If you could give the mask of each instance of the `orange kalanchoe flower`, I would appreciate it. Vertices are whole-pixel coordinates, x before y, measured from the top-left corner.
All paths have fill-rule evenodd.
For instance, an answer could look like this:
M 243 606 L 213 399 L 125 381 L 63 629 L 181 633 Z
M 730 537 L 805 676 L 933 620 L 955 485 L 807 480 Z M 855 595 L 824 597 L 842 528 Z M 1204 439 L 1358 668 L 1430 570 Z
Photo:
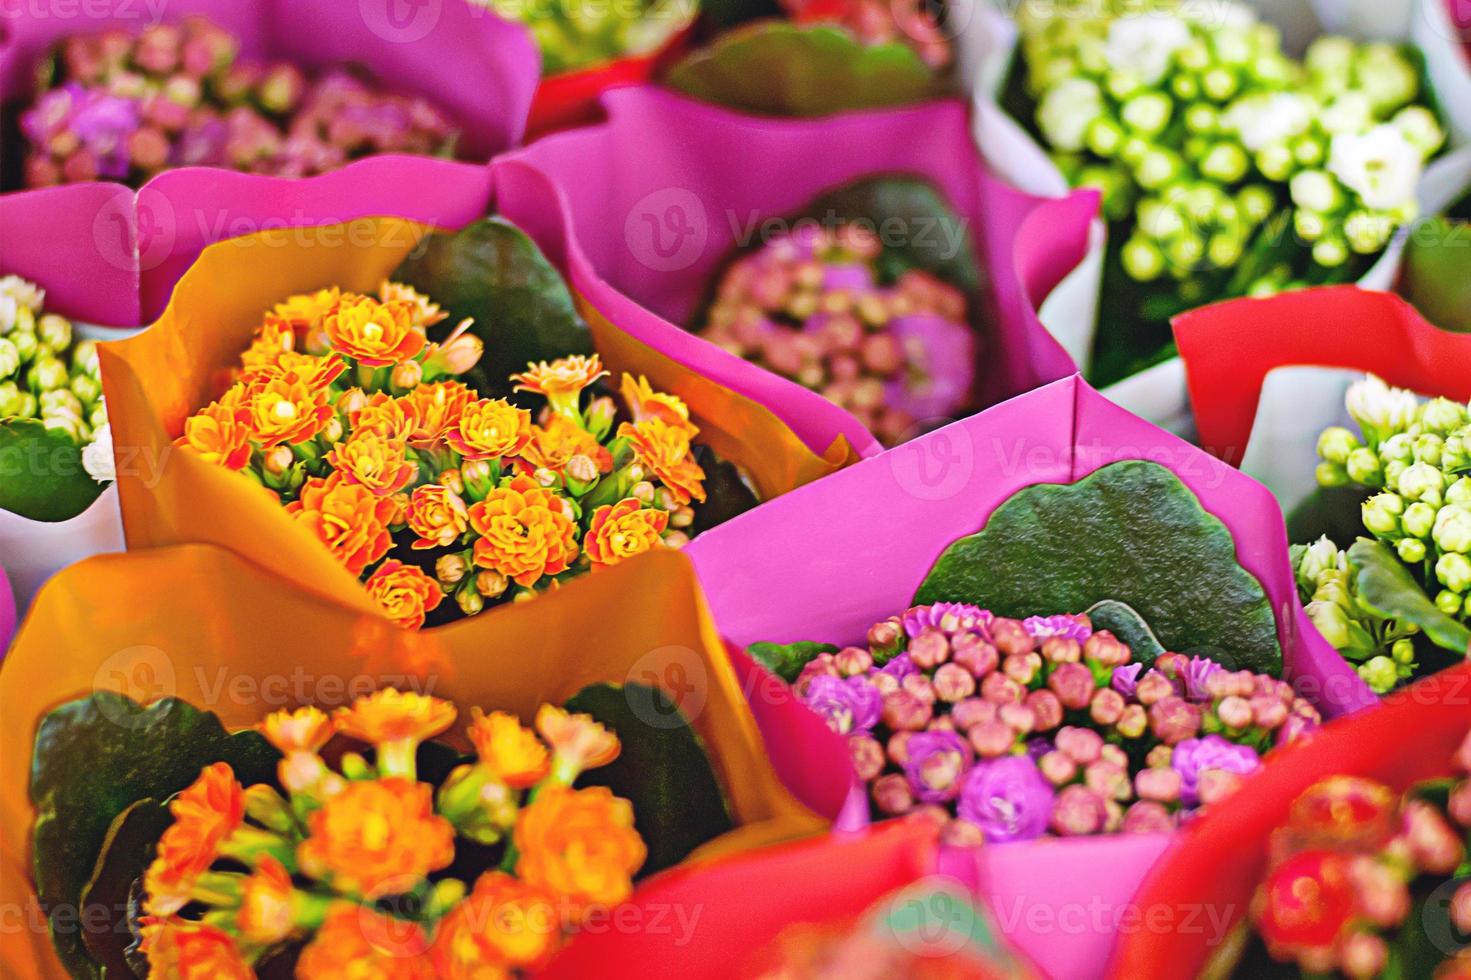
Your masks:
M 476 707 L 472 712 L 472 721 L 467 733 L 482 763 L 495 773 L 501 782 L 518 789 L 528 788 L 541 780 L 549 770 L 550 760 L 547 748 L 532 731 L 524 727 L 515 716 L 504 712 L 493 712 L 486 716 Z
M 571 713 L 552 704 L 543 704 L 538 711 L 535 721 L 536 729 L 560 760 L 565 760 L 576 768 L 579 772 L 609 764 L 618 756 L 620 749 L 619 739 L 614 733 L 585 713 Z
M 612 457 L 608 450 L 587 430 L 564 416 L 553 414 L 541 425 L 531 426 L 531 437 L 519 454 L 530 469 L 543 468 L 560 473 L 573 456 L 583 455 L 592 460 L 600 474 L 606 474 L 612 470 Z
M 354 434 L 373 433 L 389 440 L 408 441 L 412 430 L 411 421 L 401 401 L 384 392 L 376 392 L 366 398 L 365 405 L 348 418 Z
M 414 302 L 403 300 L 384 302 L 371 297 L 345 293 L 336 306 L 326 313 L 322 320 L 322 327 L 333 349 L 367 367 L 389 366 L 413 359 L 421 352 L 426 342 L 424 331 L 417 323 L 418 309 Z
M 636 460 L 669 489 L 678 504 L 685 505 L 693 500 L 704 501 L 706 496 L 703 484 L 705 473 L 694 459 L 691 441 L 699 430 L 690 424 L 673 425 L 657 417 L 650 417 L 636 423 L 623 423 L 618 430 L 618 437 L 627 438 L 634 451 Z
M 331 738 L 335 732 L 334 724 L 327 714 L 316 707 L 308 705 L 292 710 L 283 709 L 268 715 L 257 727 L 271 745 L 284 754 L 295 752 L 318 752 Z
M 388 686 L 356 700 L 351 704 L 337 709 L 334 716 L 338 732 L 374 744 L 406 740 L 423 741 L 448 729 L 456 717 L 457 709 L 448 701 L 415 692 L 403 692 Z
M 149 975 L 167 980 L 255 980 L 255 973 L 245 962 L 230 935 L 215 926 L 172 918 L 144 917 L 141 926 L 141 951 L 145 954 L 149 967 Z
M 303 950 L 296 966 L 296 980 L 435 980 L 436 973 L 428 953 L 429 943 L 418 924 L 380 914 L 365 906 L 342 903 L 328 913 L 320 929 Z
M 309 836 L 297 847 L 297 859 L 302 871 L 340 891 L 372 897 L 407 892 L 430 873 L 448 866 L 454 858 L 454 829 L 448 821 L 434 813 L 433 788 L 428 784 L 391 776 L 384 779 L 348 782 L 340 792 L 331 796 L 308 817 Z
M 411 544 L 412 549 L 422 550 L 452 545 L 468 528 L 468 508 L 462 498 L 452 490 L 440 484 L 427 484 L 415 487 L 410 496 L 406 519 L 407 525 L 419 538 Z
M 279 445 L 295 445 L 313 438 L 324 429 L 335 414 L 330 395 L 325 386 L 317 386 L 315 377 L 304 377 L 296 372 L 270 369 L 255 376 L 250 382 L 244 394 L 244 404 L 249 413 L 249 422 L 253 440 L 266 449 Z
M 286 939 L 295 929 L 293 902 L 294 890 L 289 873 L 279 861 L 267 855 L 262 857 L 252 873 L 244 880 L 236 924 L 245 939 L 256 944 L 271 945 Z
M 560 786 L 548 786 L 520 813 L 513 835 L 518 855 L 516 875 L 527 883 L 545 888 L 583 914 L 591 907 L 608 907 L 625 901 L 632 892 L 632 877 L 647 857 L 646 847 L 633 825 L 633 806 L 604 787 L 576 790 Z
M 247 349 L 241 354 L 241 361 L 244 372 L 250 374 L 277 366 L 283 354 L 294 351 L 296 347 L 296 332 L 290 322 L 274 314 L 267 313 L 262 326 Z
M 215 402 L 185 420 L 183 435 L 174 441 L 176 446 L 190 449 L 206 461 L 233 470 L 240 470 L 248 464 L 252 455 L 250 413 L 239 404 L 241 389 L 233 389 L 224 399 Z
M 493 459 L 517 454 L 526 446 L 531 437 L 531 424 L 529 411 L 515 407 L 504 399 L 480 399 L 466 406 L 456 425 L 445 434 L 448 444 L 466 460 Z
M 416 448 L 430 448 L 444 441 L 448 432 L 457 425 L 467 406 L 477 399 L 475 393 L 462 383 L 450 381 L 418 386 L 398 400 L 409 421 L 409 443 Z
M 659 418 L 668 424 L 677 426 L 689 422 L 689 410 L 685 403 L 675 395 L 655 391 L 644 376 L 635 376 L 625 373 L 621 379 L 620 392 L 632 415 L 635 423 L 651 418 Z
M 342 297 L 341 289 L 334 286 L 310 293 L 293 295 L 273 308 L 273 315 L 286 323 L 303 339 L 319 326 L 324 316 L 338 305 Z
M 502 573 L 524 587 L 530 587 L 543 577 L 556 575 L 566 570 L 577 556 L 576 526 L 566 513 L 564 501 L 525 475 L 517 475 L 509 485 L 492 490 L 486 499 L 475 504 L 469 510 L 470 524 L 482 537 L 474 543 L 474 559 L 477 566 Z
M 418 629 L 423 625 L 426 613 L 435 609 L 444 596 L 437 582 L 418 568 L 389 558 L 365 582 L 365 589 L 385 610 L 392 621 L 405 629 Z
M 422 327 L 432 326 L 446 319 L 449 315 L 426 295 L 406 284 L 385 279 L 380 285 L 378 297 L 384 303 L 404 302 L 412 305 L 414 321 Z
M 583 541 L 583 547 L 594 568 L 610 566 L 659 546 L 669 518 L 668 512 L 655 508 L 644 508 L 641 502 L 634 498 L 626 498 L 616 504 L 599 507 L 594 513 Z
M 510 380 L 517 382 L 514 390 L 539 394 L 553 401 L 575 395 L 608 373 L 602 366 L 599 356 L 594 354 L 590 356 L 577 355 L 561 358 L 551 362 L 542 361 L 529 364 L 527 370 L 510 376 Z
M 396 505 L 392 499 L 378 496 L 362 485 L 346 482 L 335 474 L 327 479 L 311 478 L 303 485 L 298 499 L 285 508 L 299 521 L 305 523 L 354 576 L 360 575 L 366 566 L 383 557 L 393 544 L 387 527 L 395 515 Z
M 228 763 L 218 762 L 203 769 L 197 780 L 177 796 L 169 806 L 173 821 L 160 838 L 156 857 L 144 874 L 145 912 L 155 916 L 170 916 L 189 903 L 196 881 L 218 858 L 221 845 L 242 825 L 244 818 L 243 790 Z
M 511 976 L 505 967 L 531 971 L 543 966 L 557 948 L 562 927 L 551 896 L 543 890 L 527 884 L 500 870 L 482 873 L 470 895 L 441 921 L 433 952 L 441 977 L 451 980 L 481 980 L 488 976 Z
M 336 444 L 326 455 L 327 462 L 348 482 L 362 485 L 379 497 L 393 494 L 407 487 L 418 473 L 418 466 L 406 458 L 406 444 L 369 431 L 358 431 L 344 442 Z

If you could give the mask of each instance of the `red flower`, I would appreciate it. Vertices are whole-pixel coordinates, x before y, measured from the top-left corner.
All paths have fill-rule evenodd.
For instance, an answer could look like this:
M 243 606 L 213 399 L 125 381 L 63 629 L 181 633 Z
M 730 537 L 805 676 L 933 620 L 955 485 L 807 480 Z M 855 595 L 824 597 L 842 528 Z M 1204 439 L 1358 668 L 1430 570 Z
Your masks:
M 1355 894 L 1349 875 L 1349 858 L 1328 850 L 1310 850 L 1298 853 L 1277 866 L 1266 879 L 1256 897 L 1253 910 L 1257 929 L 1275 955 L 1293 955 L 1327 950 L 1336 943 L 1355 914 Z

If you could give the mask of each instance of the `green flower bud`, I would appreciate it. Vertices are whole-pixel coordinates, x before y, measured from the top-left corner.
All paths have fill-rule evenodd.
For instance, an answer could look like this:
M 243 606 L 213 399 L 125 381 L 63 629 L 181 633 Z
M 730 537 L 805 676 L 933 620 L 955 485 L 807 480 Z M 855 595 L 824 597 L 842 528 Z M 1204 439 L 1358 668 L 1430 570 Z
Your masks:
M 1125 272 L 1133 279 L 1140 282 L 1149 282 L 1159 277 L 1164 272 L 1165 262 L 1163 252 L 1152 242 L 1137 233 L 1126 242 L 1121 251 L 1121 259 Z
M 1440 436 L 1427 431 L 1414 439 L 1414 457 L 1418 461 L 1439 467 L 1444 441 Z
M 1255 155 L 1255 164 L 1264 177 L 1274 182 L 1283 182 L 1288 179 L 1295 165 L 1295 159 L 1292 152 L 1285 143 L 1274 143 L 1261 148 Z
M 1134 74 L 1126 72 L 1111 73 L 1105 80 L 1104 84 L 1108 94 L 1114 99 L 1122 103 L 1141 89 L 1142 83 Z
M 1335 179 L 1323 170 L 1303 170 L 1293 176 L 1289 184 L 1290 198 L 1297 207 L 1308 211 L 1326 213 L 1337 210 L 1342 204 L 1343 196 Z
M 1150 150 L 1151 146 L 1149 142 L 1137 136 L 1128 135 L 1119 151 L 1119 159 L 1132 168 L 1138 166 Z
M 1363 210 L 1353 210 L 1344 218 L 1343 231 L 1352 249 L 1356 254 L 1365 255 L 1375 254 L 1383 249 L 1388 243 L 1397 227 L 1397 222 L 1385 215 Z
M 1074 153 L 1083 148 L 1085 136 L 1090 126 L 1104 111 L 1102 94 L 1094 82 L 1081 78 L 1070 78 L 1053 85 L 1042 98 L 1037 114 L 1038 125 L 1051 145 L 1057 149 Z
M 1200 84 L 1196 77 L 1190 74 L 1181 72 L 1173 76 L 1170 81 L 1171 90 L 1175 97 L 1183 102 L 1192 102 L 1200 96 Z
M 1391 649 L 1391 657 L 1397 665 L 1408 666 L 1413 666 L 1415 659 L 1415 649 L 1413 641 L 1408 638 L 1401 638 L 1393 643 Z
M 42 417 L 43 426 L 48 430 L 63 432 L 79 445 L 85 443 L 89 434 L 85 425 L 79 417 L 74 415 L 51 415 Z
M 39 319 L 37 333 L 38 339 L 56 351 L 60 351 L 70 346 L 72 339 L 72 324 L 63 317 L 53 314 L 46 314 Z
M 1418 501 L 1409 505 L 1402 516 L 1401 523 L 1405 533 L 1415 538 L 1429 538 L 1436 521 L 1437 509 L 1429 504 Z
M 1426 428 L 1442 435 L 1447 435 L 1455 431 L 1465 424 L 1467 416 L 1465 406 L 1458 402 L 1443 398 L 1435 398 L 1425 404 L 1422 409 L 1421 422 Z
M 14 410 L 11 414 L 15 417 L 22 418 L 38 418 L 38 402 L 36 397 L 32 392 L 21 390 L 18 395 L 13 406 Z
M 1315 476 L 1319 485 L 1325 487 L 1335 487 L 1346 486 L 1351 482 L 1345 468 L 1340 464 L 1324 461 L 1316 465 Z M 1268 283 L 1257 284 L 1270 289 L 1274 288 Z
M 1471 586 L 1471 558 L 1459 553 L 1450 553 L 1441 556 L 1435 567 L 1436 577 L 1447 590 L 1459 594 L 1464 594 Z
M 1425 560 L 1427 553 L 1427 549 L 1423 541 L 1416 537 L 1407 537 L 1399 540 L 1396 544 L 1396 550 L 1401 560 L 1407 564 L 1412 565 L 1417 564 Z M 1421 503 L 1413 506 L 1426 506 Z
M 1354 65 L 1359 88 L 1369 99 L 1377 114 L 1382 116 L 1412 100 L 1418 92 L 1419 79 L 1417 70 L 1399 51 L 1394 45 L 1385 43 L 1373 43 L 1362 46 Z
M 1134 178 L 1140 186 L 1147 190 L 1158 190 L 1175 179 L 1181 173 L 1181 162 L 1175 154 L 1167 150 L 1159 149 L 1150 149 L 1142 158 L 1135 169 Z
M 1453 505 L 1447 505 L 1440 508 L 1437 513 L 1432 532 L 1432 536 L 1437 546 L 1444 552 L 1457 553 L 1471 552 L 1471 510 Z
M 1253 185 L 1242 188 L 1237 194 L 1236 201 L 1245 221 L 1252 225 L 1261 223 L 1276 210 L 1276 199 L 1271 190 L 1262 185 Z
M 1203 175 L 1224 184 L 1233 184 L 1243 178 L 1250 164 L 1246 151 L 1237 143 L 1218 143 L 1213 146 L 1200 163 L 1200 170 Z
M 1384 472 L 1384 481 L 1386 486 L 1397 486 L 1400 478 L 1410 464 L 1402 460 L 1392 459 L 1385 462 L 1383 466 Z
M 1414 462 L 1414 438 L 1405 432 L 1397 432 L 1380 443 L 1378 452 L 1384 460 L 1398 460 L 1408 464 Z M 1394 408 L 1386 414 L 1381 424 L 1393 426 L 1407 423 L 1407 412 L 1400 408 Z M 1404 408 L 1409 408 L 1411 404 L 1407 401 Z M 1395 392 L 1400 389 L 1390 389 Z
M 1223 67 L 1211 67 L 1201 77 L 1201 87 L 1206 96 L 1215 102 L 1225 102 L 1235 95 L 1239 88 L 1239 79 L 1236 73 Z
M 1304 54 L 1304 65 L 1312 75 L 1344 80 L 1345 84 L 1353 69 L 1356 46 L 1352 40 L 1340 36 L 1324 35 L 1315 39 L 1308 47 Z
M 67 388 L 60 388 L 41 393 L 39 397 L 40 408 L 43 415 L 60 412 L 81 417 L 83 407 L 79 398 Z
M 1212 58 L 1210 50 L 1204 41 L 1197 38 L 1181 48 L 1175 53 L 1178 65 L 1188 71 L 1199 72 L 1204 70 L 1211 64 Z
M 1085 136 L 1086 147 L 1091 152 L 1103 158 L 1112 158 L 1120 151 L 1125 139 L 1125 132 L 1114 119 L 1107 116 L 1100 116 L 1091 123 Z
M 1461 477 L 1451 484 L 1445 492 L 1445 501 L 1447 505 L 1452 505 L 1471 510 L 1471 478 Z
M 1244 243 L 1239 237 L 1233 234 L 1216 234 L 1211 237 L 1207 246 L 1206 256 L 1209 263 L 1214 268 L 1225 269 L 1234 267 L 1244 252 Z
M 1448 590 L 1443 590 L 1436 595 L 1434 602 L 1438 609 L 1447 615 L 1456 616 L 1462 611 L 1464 604 L 1463 598 L 1456 593 Z
M 1365 447 L 1359 447 L 1350 452 L 1345 463 L 1345 468 L 1349 477 L 1354 483 L 1367 487 L 1378 487 L 1384 485 L 1380 459 L 1377 453 Z
M 8 334 L 6 339 L 13 345 L 22 363 L 28 362 L 34 359 L 40 347 L 40 343 L 34 333 L 18 331 Z
M 1442 450 L 1442 467 L 1448 472 L 1462 472 L 1471 467 L 1471 453 L 1468 453 L 1465 443 L 1467 438 L 1461 433 L 1447 437 Z
M 1295 161 L 1303 166 L 1312 167 L 1319 166 L 1324 160 L 1326 153 L 1324 142 L 1310 135 L 1305 135 L 1294 139 L 1290 145 Z
M 34 361 L 27 374 L 27 383 L 33 392 L 41 392 L 55 389 L 67 384 L 70 374 L 63 361 L 50 356 Z
M 1331 235 L 1320 239 L 1314 243 L 1312 250 L 1312 256 L 1315 263 L 1324 268 L 1336 268 L 1343 265 L 1348 260 L 1350 253 L 1349 247 L 1344 239 L 1337 235 Z
M 1363 681 L 1377 694 L 1383 695 L 1393 690 L 1399 679 L 1397 666 L 1391 658 L 1381 655 L 1372 658 L 1357 668 L 1357 672 Z
M 97 342 L 89 339 L 78 340 L 72 350 L 72 370 L 96 377 L 100 375 L 100 368 L 97 353 Z
M 1427 158 L 1435 154 L 1445 142 L 1445 134 L 1433 112 L 1424 106 L 1412 105 L 1398 111 L 1391 120 L 1392 124 L 1401 130 L 1406 139 L 1419 150 Z
M 1341 426 L 1333 426 L 1324 430 L 1317 441 L 1317 453 L 1323 460 L 1345 465 L 1351 452 L 1360 447 L 1360 442 L 1350 430 Z
M 16 376 L 19 372 L 21 361 L 19 353 L 13 342 L 6 338 L 0 336 L 0 379 L 6 379 Z
M 1163 131 L 1170 121 L 1173 105 L 1168 96 L 1155 92 L 1145 92 L 1131 98 L 1122 105 L 1120 113 L 1123 124 L 1141 136 L 1152 137 Z
M 1315 587 L 1321 577 L 1330 572 L 1341 570 L 1346 560 L 1332 540 L 1324 535 L 1311 545 L 1301 548 L 1296 571 L 1299 583 L 1305 587 Z
M 98 400 L 101 396 L 102 390 L 100 381 L 89 375 L 81 374 L 72 378 L 70 390 L 83 403 L 90 405 Z
M 107 424 L 108 418 L 104 401 L 98 401 L 91 409 L 87 419 L 88 423 L 94 430 L 98 429 Z
M 1187 234 L 1178 236 L 1166 244 L 1164 251 L 1171 273 L 1180 279 L 1199 268 L 1205 256 L 1205 244 L 1199 235 Z
M 21 394 L 17 384 L 13 381 L 6 381 L 0 382 L 0 419 L 20 416 Z
M 1338 650 L 1347 649 L 1351 644 L 1351 639 L 1349 619 L 1343 607 L 1335 603 L 1315 601 L 1307 604 L 1305 609 L 1311 621 L 1328 643 Z
M 1371 497 L 1362 504 L 1361 509 L 1364 526 L 1373 533 L 1380 536 L 1395 535 L 1399 533 L 1399 517 L 1403 512 L 1405 505 L 1403 498 L 1393 493 L 1384 492 Z
M 1437 467 L 1426 463 L 1417 462 L 1407 467 L 1399 476 L 1396 487 L 1400 495 L 1409 500 L 1423 500 L 1429 503 L 1439 504 L 1442 499 L 1446 483 L 1444 475 Z

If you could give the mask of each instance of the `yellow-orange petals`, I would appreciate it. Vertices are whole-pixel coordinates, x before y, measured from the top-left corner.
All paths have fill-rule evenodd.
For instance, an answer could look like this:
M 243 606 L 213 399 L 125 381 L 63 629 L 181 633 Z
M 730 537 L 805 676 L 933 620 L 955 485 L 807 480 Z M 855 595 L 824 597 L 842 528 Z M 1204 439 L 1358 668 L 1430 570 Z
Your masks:
M 331 738 L 335 730 L 332 720 L 322 711 L 314 706 L 304 706 L 294 710 L 282 709 L 267 716 L 257 727 L 270 744 L 285 755 L 294 752 L 318 752 Z
M 648 418 L 658 418 L 671 425 L 679 425 L 689 421 L 689 410 L 685 403 L 677 396 L 653 390 L 645 377 L 625 373 L 621 379 L 620 393 L 633 417 L 635 423 Z
M 414 303 L 407 301 L 382 302 L 371 297 L 345 293 L 336 306 L 322 318 L 322 327 L 333 349 L 365 366 L 374 367 L 390 366 L 412 359 L 421 352 L 426 342 L 423 330 L 416 324 L 417 308 Z
M 163 980 L 255 980 L 255 973 L 244 961 L 231 936 L 214 926 L 177 919 L 162 919 L 150 917 L 144 919 L 141 926 L 141 947 L 149 966 L 149 976 Z
M 291 322 L 273 314 L 267 314 L 264 323 L 241 356 L 241 363 L 245 373 L 250 374 L 276 366 L 284 354 L 295 351 L 296 334 Z
M 206 461 L 233 470 L 240 470 L 249 463 L 252 452 L 251 440 L 250 413 L 239 404 L 240 390 L 235 390 L 233 399 L 214 402 L 185 420 L 183 435 L 174 442 L 176 446 L 188 448 Z
M 236 923 L 242 936 L 253 944 L 270 945 L 285 939 L 294 931 L 293 888 L 290 876 L 281 863 L 268 855 L 262 857 L 252 873 L 244 880 Z
M 486 499 L 475 504 L 469 510 L 470 525 L 482 536 L 474 545 L 474 560 L 477 566 L 502 573 L 524 587 L 530 587 L 542 577 L 556 575 L 566 570 L 577 556 L 576 526 L 564 511 L 562 500 L 527 476 L 519 475 L 507 486 L 494 489 Z
M 641 502 L 634 498 L 626 498 L 616 504 L 599 507 L 594 512 L 583 542 L 583 547 L 594 568 L 613 565 L 633 556 L 660 546 L 662 534 L 668 525 L 668 512 L 655 508 L 644 508 Z
M 501 781 L 514 788 L 524 789 L 540 781 L 548 773 L 550 761 L 548 750 L 532 731 L 524 727 L 514 715 L 496 711 L 487 716 L 475 707 L 467 734 L 480 759 Z
M 384 392 L 376 392 L 367 398 L 364 406 L 350 416 L 349 420 L 354 436 L 366 433 L 373 433 L 386 439 L 403 442 L 409 439 L 412 429 L 412 424 L 403 404 L 399 400 Z
M 321 808 L 312 812 L 308 820 L 310 836 L 297 847 L 297 858 L 303 872 L 344 892 L 376 897 L 409 891 L 425 876 L 448 865 L 454 858 L 454 830 L 448 821 L 433 812 L 432 786 L 408 779 L 393 777 L 377 780 L 348 782 L 341 791 L 328 797 Z
M 378 296 L 383 303 L 403 302 L 412 305 L 414 321 L 423 327 L 433 326 L 447 318 L 448 314 L 427 296 L 407 284 L 385 280 L 380 285 Z
M 378 496 L 362 485 L 344 481 L 334 476 L 326 479 L 312 478 L 303 485 L 298 499 L 287 506 L 287 511 L 299 521 L 307 525 L 316 536 L 353 575 L 360 575 L 366 566 L 383 557 L 392 545 L 391 537 L 387 529 L 396 512 L 396 505 L 391 498 Z
M 443 441 L 447 433 L 457 425 L 467 406 L 476 399 L 476 395 L 463 383 L 450 381 L 418 386 L 398 400 L 409 422 L 409 444 L 417 448 L 429 448 Z
M 320 325 L 322 318 L 339 304 L 342 294 L 338 287 L 329 287 L 311 293 L 294 295 L 273 307 L 273 315 L 288 324 L 300 336 L 304 337 Z
M 705 473 L 693 458 L 691 440 L 698 430 L 689 424 L 671 424 L 658 417 L 651 417 L 635 423 L 622 423 L 617 435 L 627 438 L 634 451 L 636 460 L 669 489 L 679 505 L 686 505 L 692 500 L 704 501 L 706 497 L 703 485 Z
M 544 425 L 532 425 L 530 439 L 520 452 L 520 456 L 532 469 L 543 468 L 560 473 L 572 457 L 581 454 L 593 460 L 600 474 L 606 474 L 612 470 L 612 457 L 608 450 L 588 431 L 566 417 L 554 414 L 549 417 Z
M 518 454 L 531 438 L 531 424 L 529 411 L 515 407 L 503 399 L 482 399 L 469 404 L 462 413 L 455 427 L 446 432 L 447 443 L 467 460 L 491 459 Z
M 391 559 L 384 562 L 366 581 L 365 587 L 370 596 L 382 606 L 395 624 L 406 629 L 417 629 L 423 626 L 426 613 L 437 607 L 443 596 L 438 583 L 416 567 Z
M 335 445 L 327 454 L 326 460 L 345 481 L 362 485 L 376 495 L 383 496 L 395 493 L 409 485 L 418 472 L 418 467 L 406 458 L 406 443 L 392 440 L 372 432 L 359 431 L 346 441 Z
M 542 361 L 529 364 L 527 370 L 509 377 L 517 383 L 514 390 L 531 392 L 545 396 L 550 400 L 558 400 L 577 395 L 585 388 L 609 373 L 603 369 L 599 356 L 595 354 L 589 356 L 577 355 L 561 358 L 551 362 Z
M 618 756 L 620 748 L 619 741 L 616 735 L 587 714 L 569 712 L 552 704 L 542 704 L 535 719 L 536 729 L 560 760 L 566 761 L 581 771 L 607 765 Z
M 420 550 L 451 546 L 468 529 L 468 509 L 462 498 L 448 487 L 438 484 L 426 484 L 415 488 L 410 495 L 406 518 L 409 529 L 419 537 L 410 547 Z
M 489 976 L 507 976 L 504 966 L 533 970 L 545 964 L 560 942 L 561 924 L 551 897 L 543 890 L 527 884 L 502 871 L 489 871 L 479 877 L 470 895 L 442 920 L 433 951 L 441 976 L 450 980 L 481 980 Z
M 513 832 L 518 855 L 516 875 L 528 884 L 540 886 L 565 899 L 580 913 L 590 906 L 609 907 L 625 901 L 632 892 L 632 876 L 646 859 L 646 846 L 633 826 L 632 804 L 613 795 L 605 786 L 578 790 L 551 785 L 538 793 L 535 800 L 521 812 Z
M 429 943 L 419 926 L 411 922 L 382 915 L 365 906 L 344 903 L 333 908 L 312 940 L 304 949 L 296 965 L 296 980 L 434 980 L 436 973 L 428 954 Z
M 323 430 L 336 413 L 330 402 L 332 394 L 313 376 L 305 376 L 295 371 L 282 372 L 269 370 L 252 378 L 245 395 L 245 405 L 253 439 L 267 449 L 280 445 L 295 445 L 313 438 Z
M 416 692 L 401 692 L 389 686 L 356 700 L 350 705 L 336 709 L 335 718 L 338 732 L 374 744 L 406 740 L 422 741 L 445 731 L 454 721 L 457 712 L 453 703 Z
M 198 779 L 175 798 L 169 808 L 173 821 L 160 837 L 156 857 L 144 874 L 145 912 L 157 916 L 170 916 L 188 903 L 196 881 L 217 860 L 221 844 L 244 822 L 244 792 L 229 765 L 219 761 L 203 769 Z

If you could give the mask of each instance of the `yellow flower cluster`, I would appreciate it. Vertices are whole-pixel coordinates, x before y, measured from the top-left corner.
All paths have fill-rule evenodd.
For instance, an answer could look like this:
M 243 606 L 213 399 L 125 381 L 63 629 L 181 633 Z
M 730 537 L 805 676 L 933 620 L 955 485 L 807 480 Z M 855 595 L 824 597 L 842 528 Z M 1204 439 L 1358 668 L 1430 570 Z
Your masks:
M 595 353 L 536 363 L 509 378 L 515 389 L 547 400 L 537 414 L 505 398 L 484 398 L 457 378 L 478 363 L 484 348 L 465 319 L 441 342 L 429 341 L 429 329 L 448 317 L 433 300 L 402 284 L 385 282 L 375 297 L 330 289 L 289 297 L 265 315 L 227 391 L 186 420 L 176 443 L 210 462 L 246 473 L 277 496 L 295 520 L 359 579 L 392 621 L 417 629 L 449 593 L 463 613 L 474 615 L 487 604 L 554 588 L 567 575 L 608 566 L 659 546 L 682 546 L 695 519 L 692 505 L 705 501 L 704 472 L 694 457 L 697 430 L 680 398 L 653 390 L 644 377 L 623 376 L 619 390 L 628 415 L 617 426 L 618 405 L 607 395 L 584 400 L 584 393 L 607 375 Z

